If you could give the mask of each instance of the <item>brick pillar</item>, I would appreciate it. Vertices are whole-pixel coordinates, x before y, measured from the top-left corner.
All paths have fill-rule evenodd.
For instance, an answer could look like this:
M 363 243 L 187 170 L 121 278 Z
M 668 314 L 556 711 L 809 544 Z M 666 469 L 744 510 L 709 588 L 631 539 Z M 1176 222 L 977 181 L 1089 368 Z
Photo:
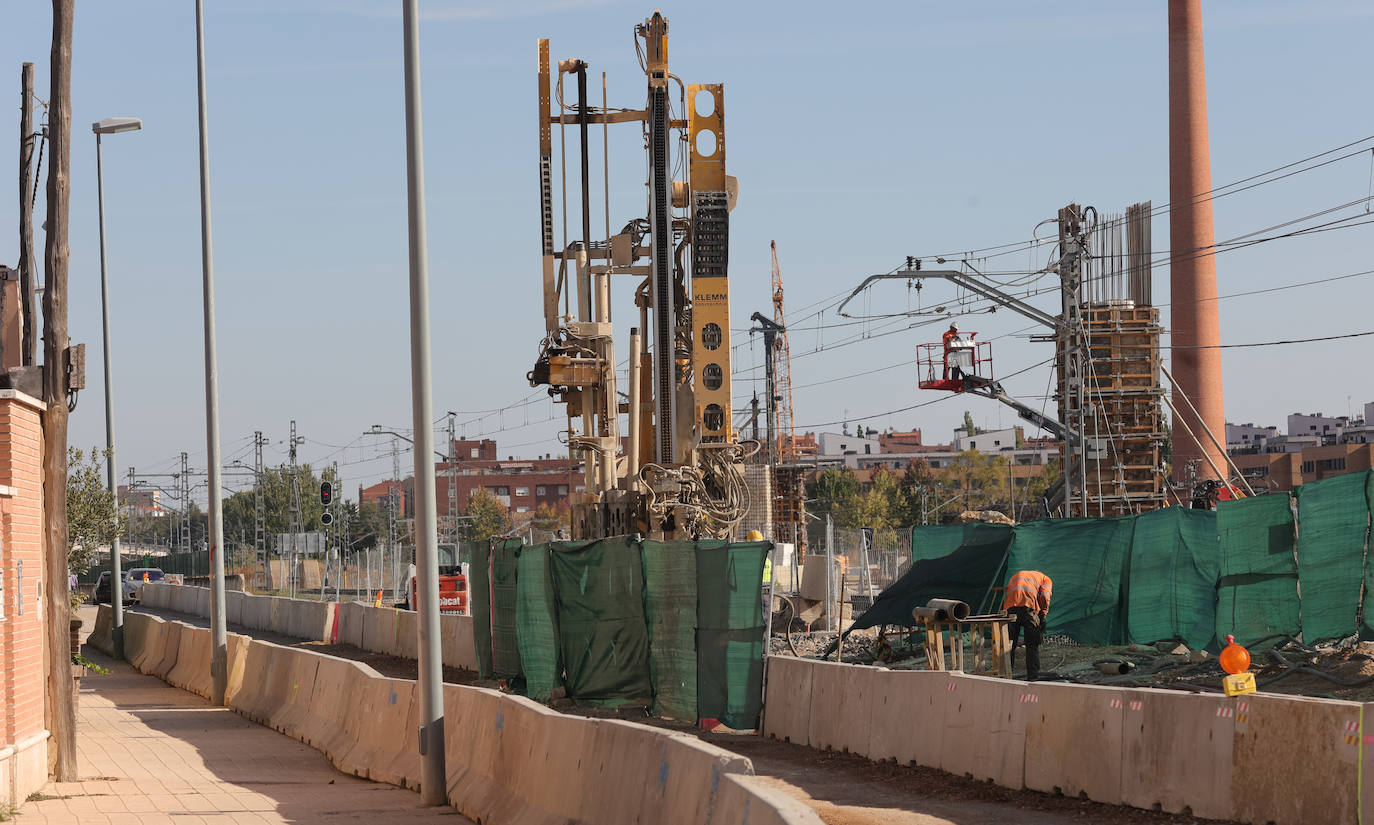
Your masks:
M 1211 195 L 1211 177 L 1200 0 L 1168 0 L 1169 78 L 1171 361 L 1174 379 L 1173 402 L 1180 418 L 1190 426 L 1217 466 L 1225 471 L 1224 454 L 1211 445 L 1183 398 L 1185 393 L 1218 440 L 1226 438 L 1220 350 L 1195 348 L 1220 344 Z M 1185 477 L 1188 461 L 1199 458 L 1198 471 L 1201 478 L 1216 477 L 1203 458 L 1203 451 L 1176 420 L 1173 429 L 1173 473 L 1176 480 Z

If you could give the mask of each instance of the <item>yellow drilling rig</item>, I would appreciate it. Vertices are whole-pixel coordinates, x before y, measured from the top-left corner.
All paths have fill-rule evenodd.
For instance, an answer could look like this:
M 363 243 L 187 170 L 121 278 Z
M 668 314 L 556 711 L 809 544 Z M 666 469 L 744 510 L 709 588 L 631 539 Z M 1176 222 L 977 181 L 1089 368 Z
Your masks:
M 568 449 L 585 460 L 585 491 L 572 495 L 572 537 L 586 539 L 638 533 L 654 539 L 732 538 L 749 505 L 742 463 L 759 445 L 740 441 L 732 426 L 728 258 L 730 212 L 737 198 L 737 181 L 725 171 L 724 84 L 685 84 L 668 68 L 668 22 L 657 12 L 635 28 L 635 45 L 648 89 L 643 109 L 608 107 L 603 74 L 601 107 L 593 106 L 588 96 L 588 63 L 575 58 L 551 64 L 548 39 L 538 41 L 539 144 L 544 335 L 529 381 L 566 406 Z M 589 153 L 593 125 L 601 128 L 606 177 L 610 168 L 609 126 L 635 123 L 642 131 L 646 156 L 646 211 L 612 235 L 607 179 L 605 238 L 592 238 L 592 187 Z M 612 282 L 630 276 L 640 320 L 628 335 L 626 403 L 617 389 L 618 367 L 612 321 Z M 562 214 L 563 244 L 555 245 L 555 158 L 566 213 L 569 187 L 580 191 L 580 237 L 569 237 L 568 214 Z M 568 142 L 577 144 L 581 176 L 568 174 Z M 563 94 L 567 78 L 576 84 L 577 101 L 570 105 Z M 686 180 L 674 180 L 674 170 L 686 169 Z

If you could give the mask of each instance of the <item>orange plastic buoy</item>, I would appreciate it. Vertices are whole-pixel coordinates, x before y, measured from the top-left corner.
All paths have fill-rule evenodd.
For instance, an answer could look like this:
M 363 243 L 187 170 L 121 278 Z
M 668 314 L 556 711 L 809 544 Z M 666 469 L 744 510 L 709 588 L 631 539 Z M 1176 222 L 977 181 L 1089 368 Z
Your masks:
M 1227 646 L 1219 653 L 1218 662 L 1224 671 L 1233 675 L 1246 672 L 1250 666 L 1250 654 L 1246 648 L 1235 643 L 1233 635 L 1226 635 Z

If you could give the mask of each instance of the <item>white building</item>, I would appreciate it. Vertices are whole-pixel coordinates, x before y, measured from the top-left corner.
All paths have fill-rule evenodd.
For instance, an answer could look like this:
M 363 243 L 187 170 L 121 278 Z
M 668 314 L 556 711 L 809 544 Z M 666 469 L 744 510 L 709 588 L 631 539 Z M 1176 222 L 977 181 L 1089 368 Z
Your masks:
M 1252 423 L 1242 424 L 1236 424 L 1226 423 L 1226 444 L 1229 451 L 1252 452 L 1262 452 L 1266 443 L 1278 436 L 1278 430 L 1276 426 L 1263 427 L 1257 426 Z
M 978 431 L 971 435 L 962 427 L 955 430 L 953 446 L 955 451 L 973 450 L 985 453 L 995 453 L 1016 449 L 1017 443 L 1017 428 L 983 431 Z
M 868 455 L 881 453 L 881 447 L 877 437 L 869 438 L 833 433 L 822 433 L 818 436 L 819 454 L 823 456 Z

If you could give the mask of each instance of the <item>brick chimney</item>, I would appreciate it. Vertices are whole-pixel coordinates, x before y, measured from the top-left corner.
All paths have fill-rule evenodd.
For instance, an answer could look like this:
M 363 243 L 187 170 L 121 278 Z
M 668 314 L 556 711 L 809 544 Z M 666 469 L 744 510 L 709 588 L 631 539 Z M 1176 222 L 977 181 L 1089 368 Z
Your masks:
M 1171 365 L 1175 383 L 1173 401 L 1179 418 L 1191 428 L 1218 468 L 1225 469 L 1225 456 L 1209 440 L 1184 399 L 1184 393 L 1218 440 L 1224 439 L 1225 421 L 1220 350 L 1195 348 L 1220 344 L 1216 278 L 1210 164 L 1202 22 L 1200 0 L 1168 0 L 1169 78 Z M 1203 458 L 1203 451 L 1176 420 L 1173 429 L 1173 478 L 1184 478 L 1189 460 L 1198 459 L 1198 474 L 1204 478 L 1216 477 Z

